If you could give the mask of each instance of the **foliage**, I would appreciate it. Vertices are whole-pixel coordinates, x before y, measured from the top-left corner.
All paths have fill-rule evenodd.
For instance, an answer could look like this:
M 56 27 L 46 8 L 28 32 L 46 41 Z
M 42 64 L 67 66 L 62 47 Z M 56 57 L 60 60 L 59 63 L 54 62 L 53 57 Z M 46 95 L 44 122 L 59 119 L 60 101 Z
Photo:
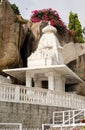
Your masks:
M 85 118 L 80 121 L 81 123 L 85 123 Z
M 70 30 L 74 32 L 74 34 L 73 35 L 77 42 L 83 43 L 84 41 L 83 36 L 82 32 L 83 33 L 82 27 L 78 18 L 78 16 L 75 12 L 75 14 L 71 12 L 70 13 L 69 18 L 69 22 L 68 27 Z
M 28 20 L 23 18 L 21 15 L 16 15 L 17 19 L 18 22 L 22 24 L 27 24 Z
M 15 5 L 17 4 L 11 4 L 11 6 L 13 10 L 16 15 L 20 15 L 20 13 L 19 8 Z
M 57 11 L 56 10 L 52 10 L 51 8 L 47 9 L 37 10 L 32 11 L 31 21 L 35 23 L 38 22 L 43 21 L 41 22 L 46 22 L 50 21 L 50 24 L 55 27 L 56 27 L 59 33 L 61 34 L 65 34 L 66 30 L 67 30 L 65 25 L 63 21 L 61 19 Z
M 85 26 L 83 29 L 83 33 L 85 36 Z

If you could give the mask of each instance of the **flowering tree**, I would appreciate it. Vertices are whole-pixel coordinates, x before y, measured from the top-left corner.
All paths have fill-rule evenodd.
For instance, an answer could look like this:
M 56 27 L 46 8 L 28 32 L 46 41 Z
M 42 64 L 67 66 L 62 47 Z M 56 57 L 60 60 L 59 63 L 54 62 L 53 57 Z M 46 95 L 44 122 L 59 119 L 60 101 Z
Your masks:
M 62 34 L 66 34 L 65 33 L 67 29 L 64 23 L 61 19 L 57 11 L 56 10 L 52 10 L 51 8 L 47 9 L 37 10 L 32 11 L 31 21 L 35 23 L 38 22 L 43 21 L 41 22 L 46 22 L 50 21 L 50 24 L 53 26 L 57 28 L 58 32 L 58 33 Z

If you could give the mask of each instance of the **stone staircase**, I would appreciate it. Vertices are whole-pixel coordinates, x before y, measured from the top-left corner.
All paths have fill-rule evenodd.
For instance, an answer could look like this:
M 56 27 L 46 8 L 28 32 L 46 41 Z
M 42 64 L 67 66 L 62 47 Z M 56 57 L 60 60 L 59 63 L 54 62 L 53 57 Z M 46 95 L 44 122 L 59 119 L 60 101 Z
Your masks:
M 52 127 L 48 130 L 84 130 L 85 127 L 83 126 L 79 126 L 71 127 L 73 126 L 70 126 L 66 127 L 56 127 L 58 128 L 54 127 L 56 128 Z
M 85 128 L 85 109 L 81 109 L 83 110 L 75 110 L 61 111 L 53 112 L 53 124 L 43 124 L 42 126 L 42 130 L 48 130 L 46 129 L 53 130 L 84 130 Z
M 82 126 L 78 126 L 74 127 L 69 127 L 57 128 L 51 128 L 51 130 L 84 130 L 84 127 Z

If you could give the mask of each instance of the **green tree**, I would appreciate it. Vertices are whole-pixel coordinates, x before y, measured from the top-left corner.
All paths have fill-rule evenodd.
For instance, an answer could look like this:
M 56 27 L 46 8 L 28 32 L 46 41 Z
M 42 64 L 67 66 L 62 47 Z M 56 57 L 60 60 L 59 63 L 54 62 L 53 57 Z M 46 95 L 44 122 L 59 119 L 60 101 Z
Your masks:
M 18 6 L 15 5 L 17 4 L 11 4 L 11 6 L 13 10 L 16 15 L 20 15 L 20 12 Z
M 75 32 L 75 38 L 77 41 L 78 42 L 83 43 L 84 41 L 83 36 L 82 32 L 83 34 L 83 30 L 80 22 L 77 14 L 72 12 L 70 12 L 69 17 L 69 21 L 68 28 L 73 31 Z
M 83 33 L 85 36 L 85 26 L 83 29 Z

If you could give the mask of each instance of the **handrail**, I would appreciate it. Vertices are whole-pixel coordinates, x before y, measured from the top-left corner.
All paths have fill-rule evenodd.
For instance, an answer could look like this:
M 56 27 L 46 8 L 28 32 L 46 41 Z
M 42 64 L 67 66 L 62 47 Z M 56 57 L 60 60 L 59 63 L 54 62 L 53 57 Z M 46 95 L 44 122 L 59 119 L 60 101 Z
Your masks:
M 20 85 L 10 84 L 4 83 L 0 83 L 0 101 L 11 102 L 26 103 L 37 104 L 51 106 L 64 107 L 74 109 L 84 109 L 85 107 L 85 97 L 81 96 L 71 93 L 64 92 L 53 90 L 55 91 L 51 90 L 45 89 L 34 87 L 28 87 Z
M 0 123 L 0 125 L 4 125 L 9 126 L 7 125 L 12 126 L 12 125 L 15 126 L 19 126 L 19 130 L 22 130 L 22 123 Z
M 78 122 L 76 123 L 76 122 L 70 124 L 65 124 L 67 122 L 67 120 L 63 124 L 56 124 L 54 122 L 52 124 L 42 124 L 42 130 L 45 130 L 45 126 L 49 127 L 50 128 L 52 129 L 52 128 L 55 129 L 55 128 L 60 128 L 61 130 L 63 130 L 64 128 L 67 128 L 70 127 L 69 130 L 72 130 L 73 128 L 76 128 L 76 127 L 84 127 L 85 126 L 85 123 L 79 122 L 79 123 Z M 68 111 L 55 111 L 55 112 L 53 112 L 53 118 L 54 118 L 54 113 L 56 114 L 57 113 L 59 114 L 59 113 L 65 113 L 66 116 L 66 113 L 65 112 L 69 113 L 70 112 L 71 113 L 71 111 L 72 111 L 72 113 L 76 113 L 76 112 L 79 112 L 77 114 L 75 114 L 75 116 L 73 116 L 72 118 L 69 118 L 71 119 L 77 117 L 78 116 L 78 119 L 80 116 L 77 115 L 81 115 L 82 116 L 82 114 L 81 113 L 83 112 L 83 116 L 85 116 L 85 109 L 79 109 L 79 110 L 68 110 Z M 58 115 L 59 118 L 60 116 Z M 73 114 L 72 115 L 73 115 Z M 57 117 L 57 116 L 56 116 Z M 63 118 L 63 117 L 62 118 Z M 54 119 L 53 119 L 54 120 Z
M 70 119 L 64 122 L 65 123 L 74 118 L 78 115 L 83 112 L 83 110 L 81 111 L 74 116 L 70 118 L 68 118 Z
M 78 127 L 76 126 L 80 127 L 83 126 L 81 127 L 85 126 L 85 123 L 80 122 L 76 122 L 78 118 L 78 121 L 80 118 L 80 120 L 85 117 L 85 109 L 81 109 L 77 110 L 71 110 L 65 111 L 61 111 L 57 112 L 59 111 L 53 112 L 53 124 L 49 125 L 54 128 L 54 127 L 57 128 L 57 127 L 62 129 L 63 128 L 68 127 L 72 127 L 68 129 L 72 130 L 74 128 Z M 55 123 L 56 118 L 58 121 L 61 116 L 62 119 L 66 119 L 65 118 L 66 115 L 68 118 L 68 114 L 71 114 L 72 117 L 65 121 L 65 120 L 62 121 L 61 124 L 59 124 Z M 72 122 L 69 121 L 73 120 L 72 121 Z M 60 113 L 60 117 L 59 115 Z

